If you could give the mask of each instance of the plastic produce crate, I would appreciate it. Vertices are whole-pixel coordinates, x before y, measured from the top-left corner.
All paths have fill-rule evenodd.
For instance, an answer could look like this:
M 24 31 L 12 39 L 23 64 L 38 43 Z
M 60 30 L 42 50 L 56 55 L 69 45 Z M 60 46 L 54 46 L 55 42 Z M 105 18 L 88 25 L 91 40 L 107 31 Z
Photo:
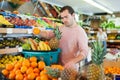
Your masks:
M 59 53 L 60 55 L 61 49 L 57 48 L 59 49 L 57 49 L 53 51 L 35 51 L 23 50 L 22 54 L 23 54 L 25 58 L 28 58 L 33 56 L 37 57 L 38 61 L 43 60 L 46 64 L 48 66 L 55 63 L 58 63 Z

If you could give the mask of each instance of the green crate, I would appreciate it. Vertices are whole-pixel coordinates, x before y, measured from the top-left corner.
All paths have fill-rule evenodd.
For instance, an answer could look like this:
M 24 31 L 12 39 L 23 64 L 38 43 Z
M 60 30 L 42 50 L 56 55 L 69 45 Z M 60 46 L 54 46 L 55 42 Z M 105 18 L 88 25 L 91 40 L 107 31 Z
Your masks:
M 59 53 L 60 55 L 61 49 L 58 48 L 58 49 L 51 51 L 35 51 L 23 50 L 22 53 L 26 59 L 27 58 L 34 56 L 38 58 L 36 59 L 40 60 L 38 61 L 43 60 L 46 64 L 48 66 L 52 64 L 57 63 L 58 63 Z

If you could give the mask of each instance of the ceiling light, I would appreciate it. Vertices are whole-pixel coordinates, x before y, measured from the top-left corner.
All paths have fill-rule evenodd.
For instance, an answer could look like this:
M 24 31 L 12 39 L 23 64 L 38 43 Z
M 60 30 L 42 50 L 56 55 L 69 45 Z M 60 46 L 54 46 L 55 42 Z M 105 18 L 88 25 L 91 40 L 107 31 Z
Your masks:
M 106 8 L 97 3 L 92 0 L 83 0 L 86 2 L 102 10 L 104 10 L 104 11 L 109 13 L 112 14 L 113 12 Z

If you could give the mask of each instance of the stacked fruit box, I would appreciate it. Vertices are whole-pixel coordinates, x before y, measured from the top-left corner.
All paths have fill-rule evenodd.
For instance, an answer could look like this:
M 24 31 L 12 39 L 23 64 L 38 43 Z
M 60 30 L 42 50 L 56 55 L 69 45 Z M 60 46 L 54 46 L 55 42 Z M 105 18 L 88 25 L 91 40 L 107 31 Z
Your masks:
M 119 80 L 120 78 L 117 77 L 120 76 L 120 59 L 115 60 L 111 60 L 105 59 L 103 63 L 104 69 L 105 76 L 106 75 L 111 75 L 112 79 L 117 80 Z

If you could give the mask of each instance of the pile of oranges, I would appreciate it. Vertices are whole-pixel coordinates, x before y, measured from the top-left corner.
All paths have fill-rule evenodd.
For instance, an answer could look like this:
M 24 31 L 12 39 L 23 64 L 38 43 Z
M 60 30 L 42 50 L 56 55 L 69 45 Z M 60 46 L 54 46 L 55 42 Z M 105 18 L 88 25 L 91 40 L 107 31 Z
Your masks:
M 22 62 L 18 61 L 13 64 L 7 64 L 5 69 L 3 70 L 2 71 L 3 75 L 9 79 L 12 80 L 50 80 L 47 74 L 46 75 L 46 70 L 43 68 L 46 66 L 44 62 L 45 61 L 41 61 L 37 62 L 37 58 L 35 57 L 31 57 L 28 59 L 26 59 L 23 61 Z M 54 80 L 58 80 L 56 79 L 51 79 Z
M 109 73 L 114 74 L 120 74 L 120 68 L 118 67 L 105 67 L 104 69 L 104 73 L 107 74 Z

